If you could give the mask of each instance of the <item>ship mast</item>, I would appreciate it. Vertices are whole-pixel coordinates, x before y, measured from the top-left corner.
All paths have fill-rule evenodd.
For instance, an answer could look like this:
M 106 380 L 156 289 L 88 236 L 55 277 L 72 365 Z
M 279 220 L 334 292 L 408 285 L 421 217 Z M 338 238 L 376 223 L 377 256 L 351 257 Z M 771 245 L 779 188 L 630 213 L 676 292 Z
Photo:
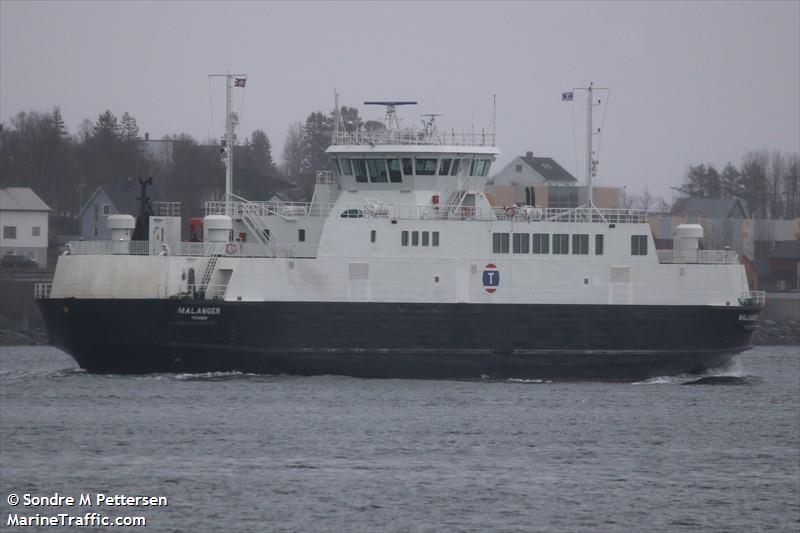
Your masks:
M 235 128 L 238 123 L 238 117 L 233 110 L 232 101 L 232 94 L 234 86 L 244 88 L 247 74 L 235 74 L 227 73 L 225 74 L 213 74 L 208 77 L 225 77 L 226 85 L 226 127 L 222 150 L 224 156 L 223 160 L 226 172 L 225 177 L 225 213 L 228 217 L 232 215 L 232 205 L 231 198 L 233 187 L 233 163 L 235 140 Z
M 594 206 L 593 201 L 593 188 L 592 179 L 594 171 L 594 164 L 592 148 L 592 141 L 593 135 L 592 126 L 593 104 L 592 100 L 593 84 L 591 81 L 587 89 L 587 101 L 586 105 L 587 127 L 586 134 L 587 138 L 586 143 L 586 165 L 587 187 L 587 205 L 590 209 Z

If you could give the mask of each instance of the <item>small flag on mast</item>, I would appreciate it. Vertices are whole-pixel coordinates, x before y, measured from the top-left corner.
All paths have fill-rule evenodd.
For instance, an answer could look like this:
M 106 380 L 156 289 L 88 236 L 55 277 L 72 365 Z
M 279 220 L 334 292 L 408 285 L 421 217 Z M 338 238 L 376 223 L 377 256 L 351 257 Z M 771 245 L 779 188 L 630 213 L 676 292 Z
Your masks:
M 234 87 L 245 87 L 246 82 L 246 78 L 234 78 Z
M 573 92 L 569 91 L 571 92 L 563 92 L 562 95 L 562 101 L 573 101 Z

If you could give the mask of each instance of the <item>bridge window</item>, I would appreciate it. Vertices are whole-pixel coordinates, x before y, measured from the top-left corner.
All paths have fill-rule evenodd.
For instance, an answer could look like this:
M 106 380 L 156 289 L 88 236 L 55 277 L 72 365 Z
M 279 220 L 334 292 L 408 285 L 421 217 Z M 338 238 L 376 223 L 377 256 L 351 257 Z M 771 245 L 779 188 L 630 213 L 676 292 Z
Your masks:
M 385 160 L 381 159 L 367 159 L 367 165 L 371 183 L 386 183 L 388 180 L 386 165 Z
M 437 159 L 426 159 L 416 158 L 416 175 L 435 175 L 436 169 Z
M 543 233 L 533 233 L 532 236 L 532 253 L 537 254 L 549 254 L 549 234 Z
M 569 234 L 553 234 L 553 254 L 569 254 Z
M 647 255 L 647 235 L 631 235 L 631 255 Z
M 443 176 L 447 176 L 449 173 L 451 163 L 451 159 L 447 158 L 445 158 L 440 161 L 439 175 Z
M 349 159 L 340 158 L 338 161 L 339 165 L 340 175 L 345 175 L 349 176 L 352 175 L 352 171 Z
M 407 231 L 402 231 L 401 234 L 401 245 L 404 246 L 408 246 L 409 240 L 409 232 Z
M 438 231 L 434 231 L 433 233 L 432 231 L 432 246 L 437 247 L 439 246 L 439 233 Z
M 389 159 L 387 161 L 389 172 L 389 178 L 392 183 L 402 183 L 402 174 L 400 165 L 400 161 L 397 159 Z
M 451 171 L 451 176 L 455 176 L 458 174 L 460 165 L 460 159 L 456 158 L 457 159 L 453 159 Z
M 603 255 L 604 251 L 604 236 L 601 234 L 597 234 L 599 235 L 595 235 L 595 254 L 598 255 Z
M 529 253 L 529 249 L 530 241 L 528 233 L 513 233 L 513 253 L 518 254 L 525 254 Z
M 419 231 L 413 231 L 412 234 L 412 246 L 419 246 Z
M 404 158 L 402 159 L 403 169 L 403 174 L 406 176 L 413 176 L 413 160 L 410 158 Z
M 588 234 L 572 234 L 572 253 L 578 255 L 588 255 Z
M 509 253 L 509 233 L 493 233 L 493 253 Z
M 484 176 L 488 175 L 490 164 L 490 160 L 480 159 L 473 159 L 470 172 L 470 176 Z
M 361 183 L 367 183 L 367 173 L 366 164 L 365 160 L 361 159 L 354 159 L 351 160 L 353 167 L 354 175 L 355 173 L 356 182 Z

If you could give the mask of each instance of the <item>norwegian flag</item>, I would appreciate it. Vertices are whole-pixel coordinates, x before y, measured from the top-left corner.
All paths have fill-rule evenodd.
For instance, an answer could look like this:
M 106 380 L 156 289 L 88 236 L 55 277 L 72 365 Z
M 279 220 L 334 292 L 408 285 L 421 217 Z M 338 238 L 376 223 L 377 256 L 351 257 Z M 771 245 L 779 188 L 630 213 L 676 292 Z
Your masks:
M 563 92 L 561 96 L 562 96 L 562 101 L 573 101 L 573 92 Z
M 246 82 L 246 78 L 234 78 L 234 87 L 245 87 Z

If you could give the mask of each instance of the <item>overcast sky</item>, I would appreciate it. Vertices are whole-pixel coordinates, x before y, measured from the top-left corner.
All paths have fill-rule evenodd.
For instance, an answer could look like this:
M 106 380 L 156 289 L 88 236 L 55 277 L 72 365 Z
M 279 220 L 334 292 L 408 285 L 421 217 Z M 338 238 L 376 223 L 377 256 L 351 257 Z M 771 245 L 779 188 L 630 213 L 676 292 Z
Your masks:
M 764 149 L 798 152 L 800 141 L 800 1 L 769 2 L 355 2 L 58 2 L 1 0 L 0 5 L 0 119 L 4 122 L 21 110 L 49 111 L 58 104 L 72 133 L 86 117 L 94 121 L 107 108 L 119 116 L 128 110 L 152 139 L 185 131 L 200 140 L 220 137 L 224 129 L 224 87 L 220 81 L 209 82 L 208 74 L 230 71 L 248 74 L 247 89 L 237 90 L 236 107 L 241 111 L 240 139 L 257 129 L 265 130 L 273 143 L 273 155 L 278 162 L 288 126 L 317 110 L 332 110 L 334 89 L 340 93 L 340 104 L 359 107 L 363 118 L 382 118 L 381 109 L 361 105 L 367 99 L 416 99 L 421 105 L 401 112 L 404 125 L 418 124 L 421 112 L 443 112 L 442 125 L 460 130 L 491 128 L 492 94 L 497 94 L 498 166 L 527 151 L 553 157 L 583 181 L 584 102 L 578 92 L 574 104 L 560 102 L 561 92 L 589 83 L 612 88 L 599 147 L 599 182 L 639 193 L 646 187 L 669 200 L 671 186 L 680 184 L 688 164 L 739 162 L 746 151 Z M 596 125 L 601 123 L 603 107 L 596 108 Z

